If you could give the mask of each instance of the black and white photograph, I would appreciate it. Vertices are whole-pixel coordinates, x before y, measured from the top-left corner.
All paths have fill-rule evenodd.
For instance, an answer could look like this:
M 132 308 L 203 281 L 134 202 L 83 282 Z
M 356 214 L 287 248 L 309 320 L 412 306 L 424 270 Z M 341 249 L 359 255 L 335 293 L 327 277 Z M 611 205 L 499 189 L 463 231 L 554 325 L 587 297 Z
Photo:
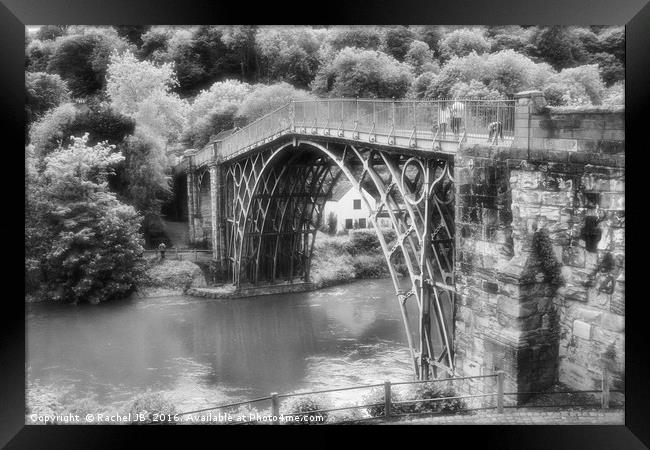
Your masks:
M 25 148 L 25 425 L 625 425 L 625 140 L 626 26 L 620 25 L 77 25 L 25 24 Z

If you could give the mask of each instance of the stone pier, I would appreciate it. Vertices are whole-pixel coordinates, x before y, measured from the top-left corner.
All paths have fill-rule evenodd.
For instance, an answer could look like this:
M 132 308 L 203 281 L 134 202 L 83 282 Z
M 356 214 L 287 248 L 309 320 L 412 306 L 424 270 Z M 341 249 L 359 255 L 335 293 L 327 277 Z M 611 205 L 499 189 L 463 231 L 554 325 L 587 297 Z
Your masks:
M 511 148 L 477 147 L 461 149 L 455 160 L 456 193 L 457 285 L 458 293 L 455 318 L 455 363 L 460 375 L 477 375 L 505 371 L 505 392 L 539 391 L 559 381 L 577 389 L 600 389 L 602 367 L 608 367 L 615 387 L 623 381 L 624 372 L 624 110 L 602 108 L 548 108 L 541 91 L 517 94 L 515 141 Z M 495 380 L 475 382 L 469 389 L 470 393 L 494 392 Z M 517 401 L 514 395 L 506 400 Z

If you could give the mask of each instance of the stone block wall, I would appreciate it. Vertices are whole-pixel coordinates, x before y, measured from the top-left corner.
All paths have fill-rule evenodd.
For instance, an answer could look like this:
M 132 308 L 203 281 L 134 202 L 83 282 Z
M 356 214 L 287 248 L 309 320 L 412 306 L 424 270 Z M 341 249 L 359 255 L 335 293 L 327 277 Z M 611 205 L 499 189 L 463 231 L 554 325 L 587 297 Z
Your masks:
M 455 160 L 456 193 L 457 297 L 455 324 L 455 364 L 460 375 L 477 375 L 505 371 L 505 392 L 538 391 L 558 381 L 577 389 L 591 390 L 599 388 L 603 365 L 611 371 L 615 385 L 622 380 L 624 369 L 624 143 L 622 111 L 550 110 L 538 93 L 529 93 L 518 99 L 516 115 L 520 125 L 531 122 L 531 128 L 518 128 L 514 145 L 509 148 L 477 147 L 461 149 Z M 494 392 L 495 379 L 468 384 L 469 393 Z

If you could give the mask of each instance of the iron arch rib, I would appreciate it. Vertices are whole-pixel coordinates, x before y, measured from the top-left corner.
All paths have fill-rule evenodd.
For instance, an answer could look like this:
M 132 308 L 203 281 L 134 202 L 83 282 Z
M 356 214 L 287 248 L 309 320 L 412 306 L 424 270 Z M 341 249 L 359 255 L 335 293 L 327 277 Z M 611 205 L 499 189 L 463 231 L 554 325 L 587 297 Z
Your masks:
M 282 279 L 290 282 L 297 278 L 308 280 L 313 246 L 325 201 L 339 178 L 344 175 L 360 194 L 364 188 L 375 197 L 376 205 L 360 195 L 370 214 L 368 218 L 374 229 L 385 257 L 398 300 L 416 374 L 421 378 L 454 374 L 452 338 L 453 334 L 454 274 L 453 197 L 445 196 L 453 182 L 451 161 L 434 157 L 417 156 L 418 174 L 409 175 L 408 159 L 396 153 L 381 149 L 330 143 L 326 145 L 310 140 L 295 140 L 230 163 L 228 170 L 227 186 L 230 230 L 228 248 L 233 283 L 239 286 L 243 283 Z M 396 233 L 395 241 L 379 223 L 379 212 L 385 212 Z M 399 275 L 394 256 L 402 256 L 409 277 Z M 414 307 L 418 317 L 417 325 L 413 323 L 408 311 Z

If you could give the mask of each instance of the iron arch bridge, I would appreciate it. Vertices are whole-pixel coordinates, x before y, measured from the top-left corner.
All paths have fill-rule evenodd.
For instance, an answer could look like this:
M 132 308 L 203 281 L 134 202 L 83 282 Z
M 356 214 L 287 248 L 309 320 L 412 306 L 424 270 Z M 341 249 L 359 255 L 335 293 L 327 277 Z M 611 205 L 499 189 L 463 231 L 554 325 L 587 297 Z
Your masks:
M 258 283 L 308 281 L 316 234 L 321 223 L 324 205 L 338 181 L 346 177 L 358 191 L 367 191 L 377 202 L 372 204 L 362 195 L 370 214 L 368 220 L 376 232 L 388 266 L 401 312 L 416 374 L 421 379 L 454 373 L 453 343 L 455 242 L 453 167 L 454 155 L 462 144 L 474 142 L 510 145 L 514 135 L 514 103 L 507 101 L 450 101 L 316 100 L 288 104 L 199 151 L 186 151 L 191 235 L 210 235 L 215 256 L 226 268 L 228 280 L 237 286 Z M 377 221 L 380 215 L 389 218 L 393 231 L 382 228 Z

